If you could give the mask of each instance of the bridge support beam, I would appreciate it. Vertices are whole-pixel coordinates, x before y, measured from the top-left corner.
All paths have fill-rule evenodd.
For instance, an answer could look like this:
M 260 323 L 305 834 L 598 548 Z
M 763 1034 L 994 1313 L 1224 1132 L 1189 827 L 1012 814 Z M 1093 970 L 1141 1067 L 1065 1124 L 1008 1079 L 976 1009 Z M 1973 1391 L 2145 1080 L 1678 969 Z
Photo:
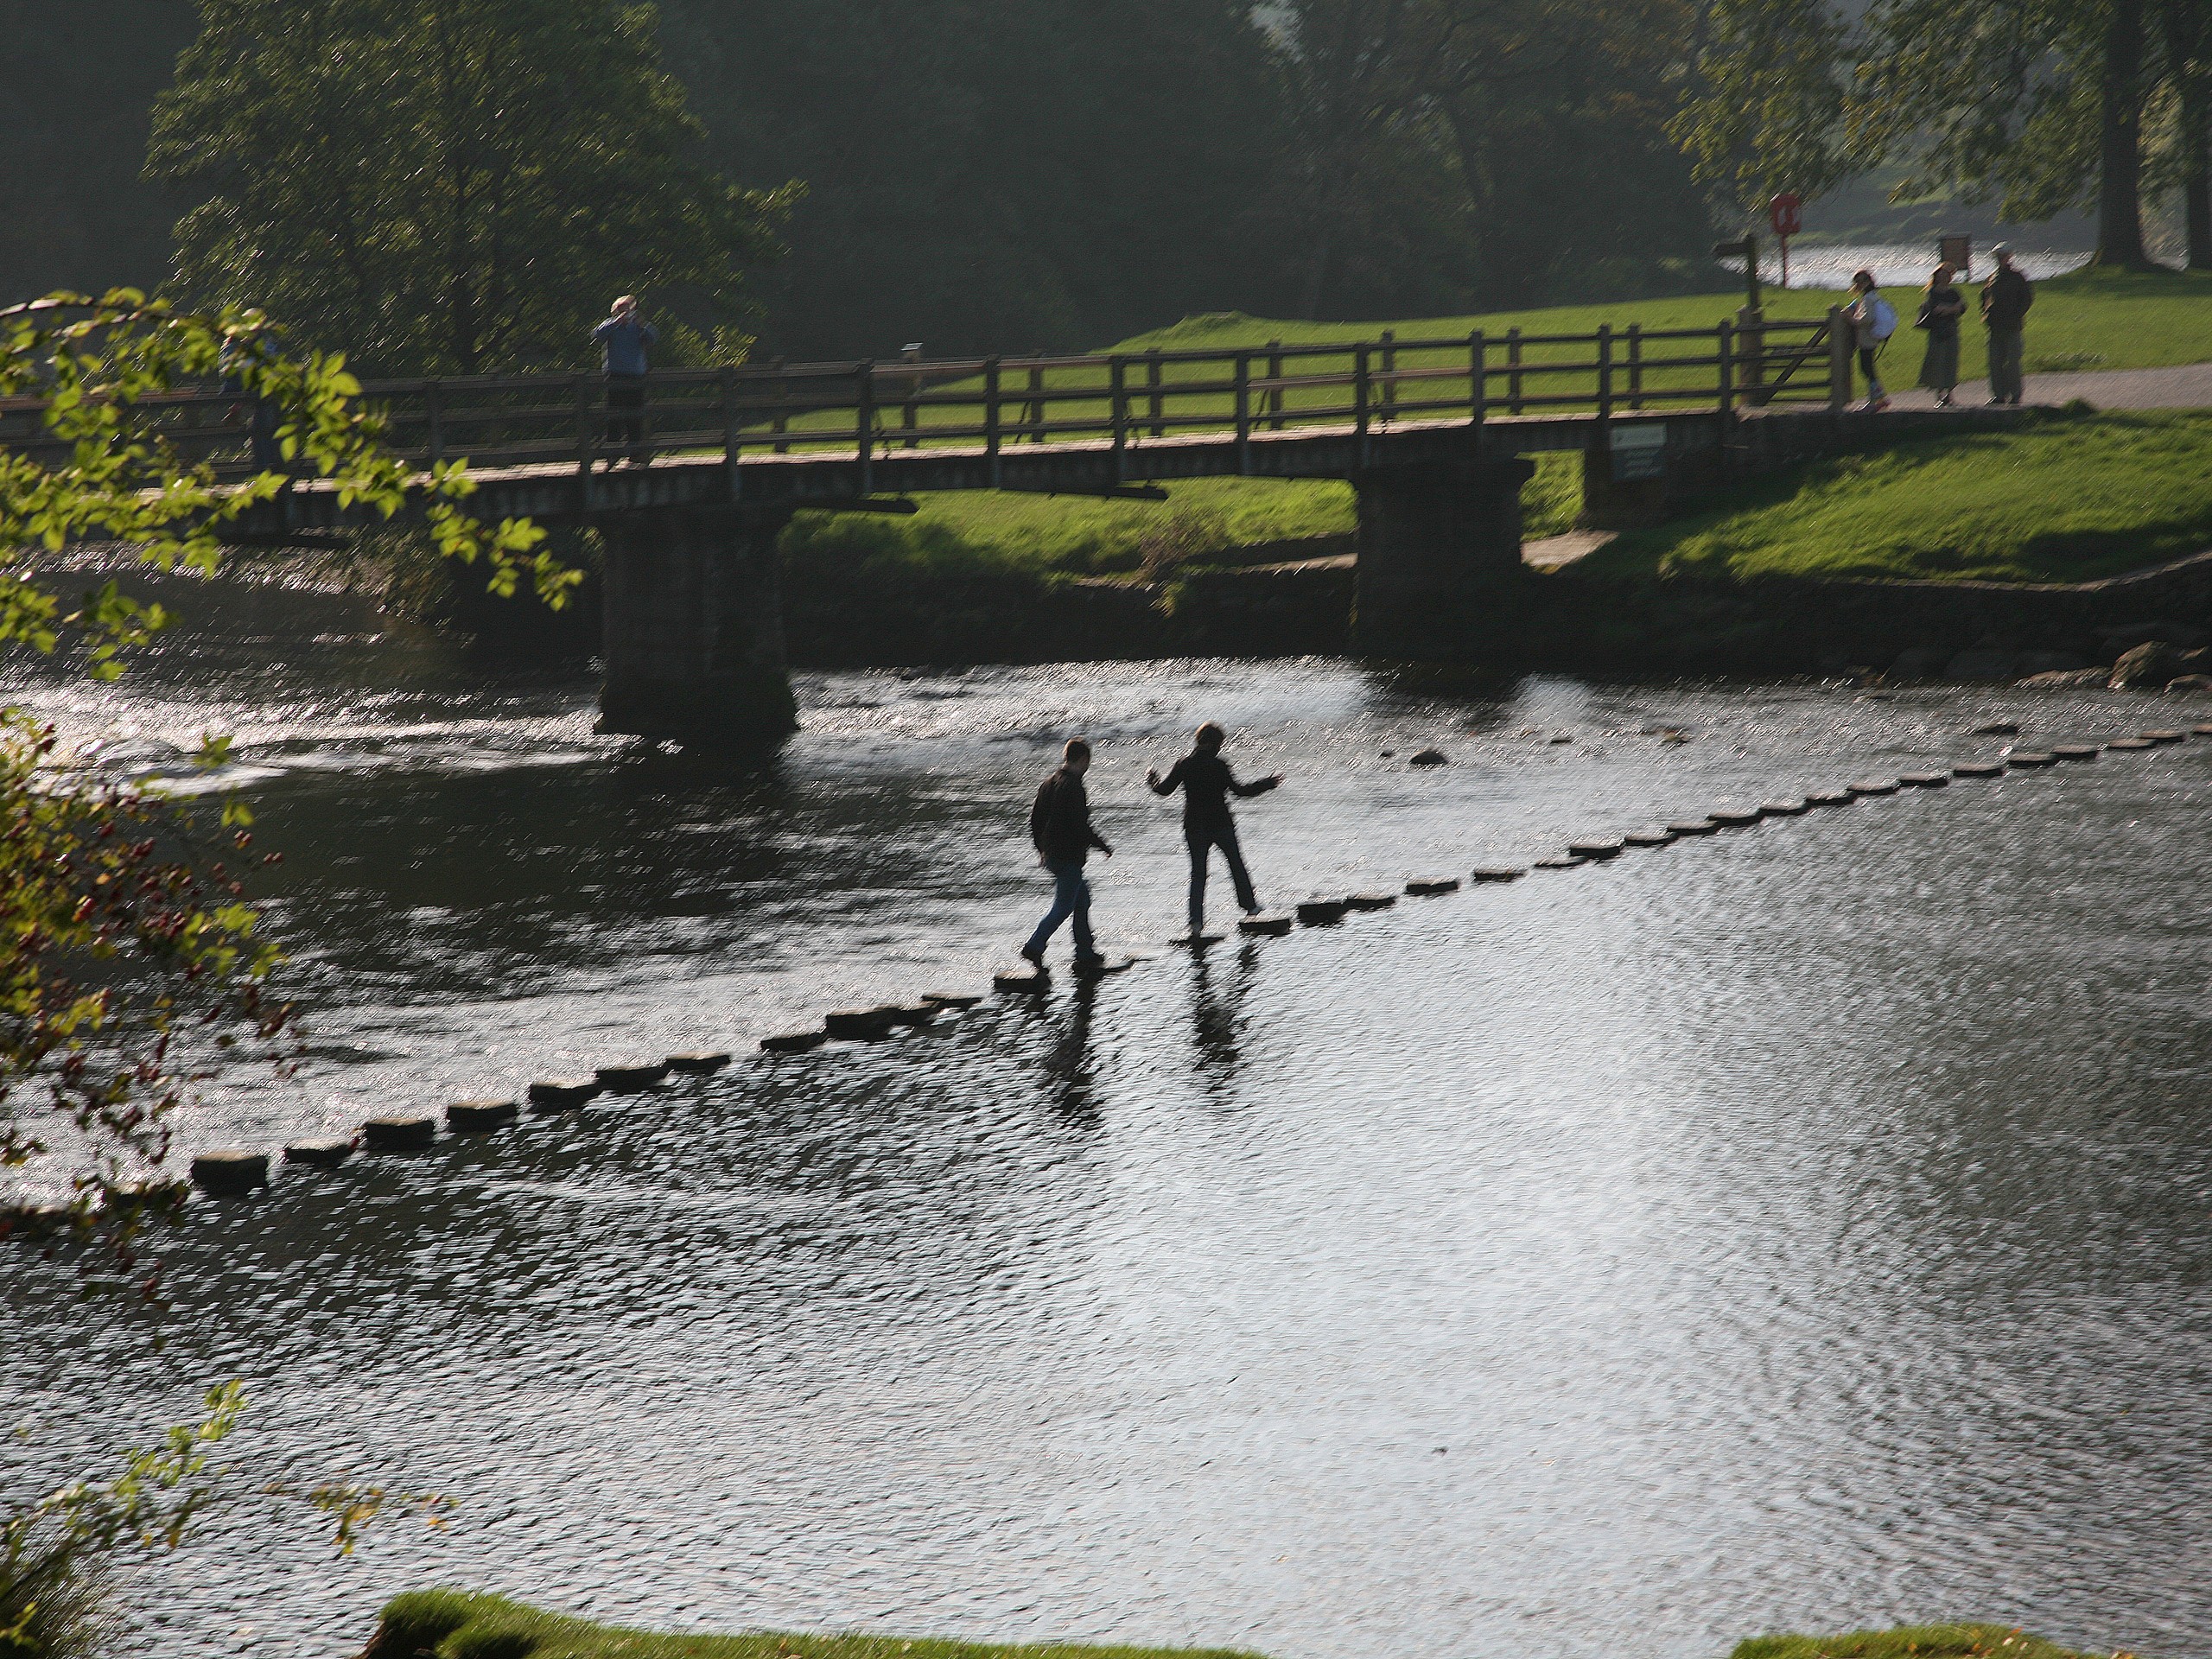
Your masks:
M 786 667 L 777 537 L 791 516 L 789 511 L 724 505 L 667 507 L 602 517 L 598 522 L 605 543 L 603 678 L 600 729 L 676 741 L 690 747 L 741 751 L 772 747 L 797 727 Z
M 1511 629 L 1522 580 L 1521 488 L 1535 471 L 1533 461 L 1516 456 L 1376 469 L 1353 478 L 1357 495 L 1357 577 L 1354 639 L 1358 650 L 1369 655 L 1427 660 L 1461 659 L 1491 647 Z

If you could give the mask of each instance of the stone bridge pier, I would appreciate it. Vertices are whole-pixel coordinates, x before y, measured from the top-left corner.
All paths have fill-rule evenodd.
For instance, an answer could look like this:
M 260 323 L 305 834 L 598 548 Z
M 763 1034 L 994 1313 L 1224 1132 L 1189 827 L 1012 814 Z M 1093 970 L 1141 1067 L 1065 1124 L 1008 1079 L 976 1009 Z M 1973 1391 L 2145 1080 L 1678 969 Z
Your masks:
M 1535 471 L 1534 462 L 1520 456 L 1497 456 L 1377 468 L 1354 476 L 1357 503 L 1355 643 L 1363 655 L 1442 661 L 1465 658 L 1509 639 L 1516 619 L 1518 594 L 1523 583 L 1521 488 Z
M 603 675 L 599 729 L 677 741 L 688 747 L 741 752 L 770 748 L 797 728 L 796 711 L 786 671 L 777 537 L 791 516 L 788 508 L 692 505 L 605 515 L 597 520 L 605 546 Z

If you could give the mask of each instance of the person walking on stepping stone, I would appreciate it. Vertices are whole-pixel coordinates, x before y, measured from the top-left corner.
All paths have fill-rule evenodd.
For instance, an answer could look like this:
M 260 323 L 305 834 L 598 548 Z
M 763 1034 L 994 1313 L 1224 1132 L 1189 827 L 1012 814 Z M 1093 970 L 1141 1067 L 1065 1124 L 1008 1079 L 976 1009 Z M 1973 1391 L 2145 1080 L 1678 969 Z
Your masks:
M 1062 923 L 1071 918 L 1077 970 L 1093 970 L 1103 965 L 1090 925 L 1090 891 L 1084 871 L 1089 851 L 1093 846 L 1110 858 L 1114 850 L 1090 823 L 1084 778 L 1092 753 L 1088 741 L 1077 736 L 1065 743 L 1062 765 L 1040 785 L 1033 804 L 1029 824 L 1041 864 L 1055 879 L 1055 901 L 1019 954 L 1041 969 L 1046 944 Z
M 1241 784 L 1220 753 L 1227 735 L 1220 726 L 1209 721 L 1196 731 L 1192 752 L 1177 761 L 1165 778 L 1149 768 L 1145 781 L 1156 794 L 1166 797 L 1180 788 L 1184 794 L 1184 832 L 1191 861 L 1188 908 L 1191 939 L 1195 944 L 1202 936 L 1211 850 L 1218 846 L 1228 866 L 1238 904 L 1248 916 L 1261 909 L 1242 855 L 1228 796 L 1248 798 L 1270 791 L 1282 783 L 1281 773 Z

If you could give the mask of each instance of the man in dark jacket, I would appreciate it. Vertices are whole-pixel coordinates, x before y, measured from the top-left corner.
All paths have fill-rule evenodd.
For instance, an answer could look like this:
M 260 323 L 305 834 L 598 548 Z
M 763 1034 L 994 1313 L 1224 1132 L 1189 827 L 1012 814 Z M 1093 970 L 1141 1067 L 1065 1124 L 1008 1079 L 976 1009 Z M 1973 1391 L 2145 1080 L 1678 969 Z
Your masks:
M 1980 310 L 1987 332 L 1990 404 L 2018 405 L 2024 393 L 2024 321 L 2034 300 L 2030 280 L 2013 265 L 2012 248 L 2001 242 L 1993 250 L 1998 269 L 1983 286 L 1980 296 Z
M 1062 922 L 1072 917 L 1076 967 L 1079 971 L 1101 966 L 1090 925 L 1090 892 L 1084 873 L 1089 850 L 1094 846 L 1110 858 L 1113 849 L 1090 823 L 1084 777 L 1090 763 L 1091 749 L 1086 740 L 1076 737 L 1066 743 L 1062 765 L 1040 785 L 1031 810 L 1031 830 L 1042 864 L 1056 880 L 1054 903 L 1020 954 L 1042 969 L 1046 946 Z
M 1241 853 L 1228 797 L 1250 798 L 1272 790 L 1282 781 L 1278 774 L 1241 784 L 1220 754 L 1226 735 L 1219 725 L 1208 721 L 1195 733 L 1192 752 L 1178 760 L 1164 779 L 1154 768 L 1147 771 L 1146 782 L 1157 795 L 1168 796 L 1179 787 L 1184 792 L 1184 832 L 1191 862 L 1188 909 L 1191 938 L 1195 944 L 1202 936 L 1210 852 L 1217 845 L 1224 854 L 1240 907 L 1249 915 L 1261 909 Z

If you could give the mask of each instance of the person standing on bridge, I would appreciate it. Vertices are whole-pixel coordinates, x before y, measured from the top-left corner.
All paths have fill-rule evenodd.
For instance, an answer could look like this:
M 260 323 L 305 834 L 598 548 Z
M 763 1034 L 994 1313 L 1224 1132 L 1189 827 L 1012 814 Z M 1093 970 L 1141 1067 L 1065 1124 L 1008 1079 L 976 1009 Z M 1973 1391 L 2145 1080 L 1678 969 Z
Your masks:
M 1980 289 L 1980 312 L 1987 334 L 1990 404 L 2019 405 L 2024 395 L 2024 328 L 2025 317 L 2033 302 L 2032 287 L 2027 277 L 2014 266 L 2010 245 L 2000 242 L 1993 251 L 1998 267 Z
M 1227 735 L 1220 725 L 1209 721 L 1196 730 L 1192 752 L 1177 761 L 1164 779 L 1155 768 L 1147 770 L 1146 783 L 1157 794 L 1165 798 L 1180 788 L 1184 794 L 1184 833 L 1191 863 L 1188 908 L 1191 942 L 1195 945 L 1203 938 L 1205 893 L 1211 851 L 1217 846 L 1224 856 L 1239 906 L 1249 915 L 1261 909 L 1242 855 L 1228 797 L 1249 798 L 1268 792 L 1282 783 L 1281 773 L 1240 784 L 1221 753 Z
M 609 317 L 593 329 L 592 339 L 601 346 L 608 417 L 605 440 L 610 451 L 625 447 L 632 462 L 645 461 L 645 401 L 649 347 L 658 341 L 658 331 L 639 317 L 637 297 L 625 295 L 614 300 Z M 607 465 L 615 464 L 612 454 Z
M 1042 969 L 1046 946 L 1062 922 L 1072 918 L 1076 969 L 1080 972 L 1097 969 L 1103 963 L 1096 948 L 1090 921 L 1090 892 L 1084 872 L 1089 850 L 1094 847 L 1110 858 L 1114 850 L 1090 823 L 1084 776 L 1090 764 L 1091 750 L 1088 741 L 1078 736 L 1066 741 L 1062 765 L 1040 785 L 1033 804 L 1029 824 L 1041 864 L 1055 880 L 1055 901 L 1020 953 L 1023 957 Z

